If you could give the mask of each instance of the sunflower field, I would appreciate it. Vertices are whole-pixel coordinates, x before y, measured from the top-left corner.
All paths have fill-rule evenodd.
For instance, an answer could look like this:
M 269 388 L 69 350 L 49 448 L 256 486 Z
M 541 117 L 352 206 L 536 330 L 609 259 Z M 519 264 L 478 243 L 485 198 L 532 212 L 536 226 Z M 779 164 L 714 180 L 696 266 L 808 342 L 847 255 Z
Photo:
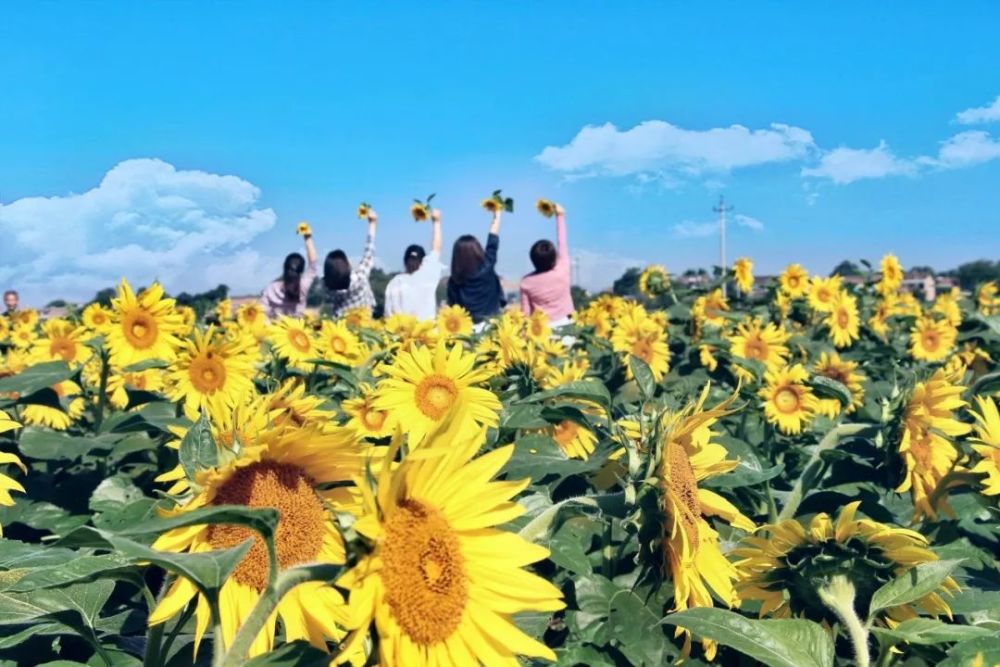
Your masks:
M 1000 413 L 1000 300 L 995 283 L 925 301 L 902 289 L 902 269 L 891 254 L 862 281 L 816 277 L 794 264 L 762 291 L 753 289 L 752 262 L 742 258 L 713 285 L 685 288 L 659 266 L 642 273 L 640 300 L 601 294 L 577 311 L 572 325 L 554 331 L 545 317 L 509 310 L 479 331 L 461 308 L 443 308 L 436 321 L 378 320 L 359 310 L 338 321 L 315 316 L 267 322 L 259 305 L 219 302 L 210 320 L 174 303 L 158 284 L 136 291 L 123 279 L 109 307 L 94 303 L 70 317 L 43 321 L 30 309 L 0 319 L 0 664 L 69 666 L 292 665 L 475 666 L 774 665 L 783 667 L 1000 665 Z

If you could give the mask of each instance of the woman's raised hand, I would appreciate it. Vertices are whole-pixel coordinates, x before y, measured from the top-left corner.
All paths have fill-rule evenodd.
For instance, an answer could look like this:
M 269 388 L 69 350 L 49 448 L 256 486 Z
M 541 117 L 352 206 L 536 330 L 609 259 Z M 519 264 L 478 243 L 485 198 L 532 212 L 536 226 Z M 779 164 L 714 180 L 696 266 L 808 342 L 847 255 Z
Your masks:
M 367 212 L 367 218 L 369 225 L 375 225 L 378 219 L 377 212 L 373 208 L 369 208 Z
M 433 209 L 431 212 L 431 218 L 432 222 L 437 223 L 441 223 L 441 212 L 437 209 Z
M 555 202 L 555 214 L 558 216 L 563 216 L 565 215 L 565 211 L 563 207 L 559 204 Z

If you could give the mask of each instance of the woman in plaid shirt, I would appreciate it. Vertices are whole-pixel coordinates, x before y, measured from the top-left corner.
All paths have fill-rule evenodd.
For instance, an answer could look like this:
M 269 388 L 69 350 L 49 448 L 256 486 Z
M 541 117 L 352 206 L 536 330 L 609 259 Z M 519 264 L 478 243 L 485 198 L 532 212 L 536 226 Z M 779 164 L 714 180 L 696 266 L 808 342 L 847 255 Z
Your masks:
M 326 291 L 326 298 L 331 307 L 333 318 L 342 317 L 347 311 L 361 306 L 371 312 L 376 303 L 369 279 L 374 260 L 374 246 L 377 218 L 377 213 L 372 209 L 368 209 L 368 230 L 365 248 L 359 265 L 352 270 L 351 264 L 343 250 L 338 249 L 329 253 L 325 259 L 323 281 Z

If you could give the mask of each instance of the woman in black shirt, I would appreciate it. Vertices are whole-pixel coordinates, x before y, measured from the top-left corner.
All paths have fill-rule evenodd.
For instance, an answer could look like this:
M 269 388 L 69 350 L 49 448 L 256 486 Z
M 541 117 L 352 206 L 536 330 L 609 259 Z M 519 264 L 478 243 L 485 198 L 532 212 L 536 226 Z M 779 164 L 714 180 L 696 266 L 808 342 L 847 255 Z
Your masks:
M 451 275 L 448 282 L 447 295 L 449 305 L 460 305 L 469 312 L 474 322 L 479 323 L 499 313 L 506 304 L 499 278 L 495 270 L 498 249 L 501 211 L 494 211 L 485 250 L 473 235 L 463 235 L 456 240 L 453 249 L 451 265 Z

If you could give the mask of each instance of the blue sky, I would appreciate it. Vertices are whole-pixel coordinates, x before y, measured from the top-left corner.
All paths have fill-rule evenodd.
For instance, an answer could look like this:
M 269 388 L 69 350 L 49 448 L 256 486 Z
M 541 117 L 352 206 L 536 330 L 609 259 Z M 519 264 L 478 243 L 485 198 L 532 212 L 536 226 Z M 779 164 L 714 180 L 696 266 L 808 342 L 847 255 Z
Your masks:
M 943 268 L 998 252 L 1000 155 L 1000 43 L 994 32 L 1000 16 L 997 3 L 687 3 L 633 2 L 459 3 L 181 2 L 6 3 L 0 33 L 0 285 L 19 285 L 30 299 L 85 298 L 123 273 L 138 283 L 159 277 L 171 289 L 201 289 L 224 281 L 241 293 L 257 291 L 298 243 L 292 231 L 300 218 L 312 221 L 322 252 L 337 247 L 360 253 L 364 227 L 351 213 L 359 200 L 373 201 L 382 216 L 376 255 L 394 269 L 405 246 L 429 235 L 406 216 L 409 200 L 435 191 L 445 218 L 446 245 L 461 232 L 484 233 L 488 222 L 477 201 L 499 186 L 517 199 L 519 210 L 505 221 L 499 268 L 510 277 L 527 271 L 529 243 L 553 230 L 530 206 L 539 195 L 559 200 L 567 208 L 572 250 L 580 256 L 580 281 L 591 288 L 608 285 L 626 266 L 658 261 L 674 271 L 718 261 L 711 208 L 723 192 L 740 216 L 729 232 L 730 257 L 752 256 L 761 272 L 775 272 L 792 260 L 824 273 L 840 260 L 897 252 L 905 265 L 930 264 Z

